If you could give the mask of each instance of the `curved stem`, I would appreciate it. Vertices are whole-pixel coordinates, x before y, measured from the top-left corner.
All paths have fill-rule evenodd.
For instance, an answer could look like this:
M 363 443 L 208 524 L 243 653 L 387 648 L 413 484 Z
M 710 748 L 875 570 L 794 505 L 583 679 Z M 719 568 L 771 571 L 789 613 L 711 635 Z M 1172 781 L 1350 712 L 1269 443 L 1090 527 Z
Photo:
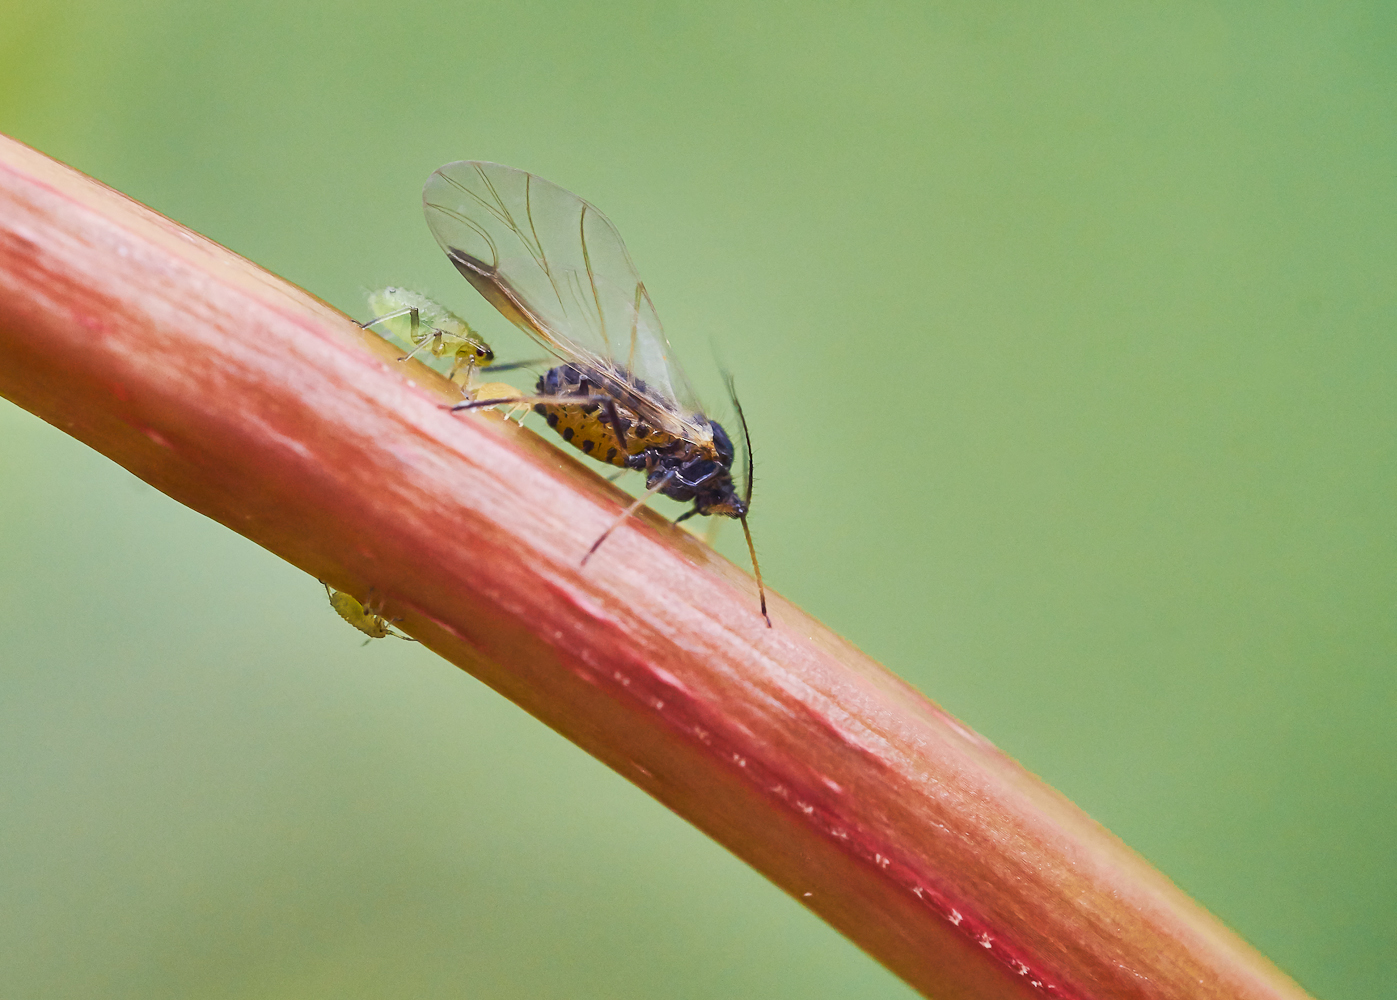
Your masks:
M 626 503 L 624 495 L 551 444 L 493 414 L 450 414 L 460 391 L 312 296 L 107 188 L 17 143 L 0 138 L 0 393 L 107 455 L 151 484 L 343 591 L 384 595 L 382 613 L 439 654 L 466 669 L 699 826 L 928 996 L 947 997 L 1303 997 L 1292 983 L 1090 819 L 987 742 L 773 592 L 770 630 L 759 614 L 753 579 L 647 510 L 626 522 L 583 570 L 580 558 Z

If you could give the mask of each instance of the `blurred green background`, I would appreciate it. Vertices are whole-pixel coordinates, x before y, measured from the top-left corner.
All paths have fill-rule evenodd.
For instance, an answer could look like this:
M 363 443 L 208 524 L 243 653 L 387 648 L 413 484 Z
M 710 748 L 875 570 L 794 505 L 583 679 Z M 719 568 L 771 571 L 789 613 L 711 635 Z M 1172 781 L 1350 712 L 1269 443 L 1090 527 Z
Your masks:
M 837 4 L 184 4 L 0 0 L 0 126 L 363 318 L 363 289 L 397 282 L 435 293 L 494 335 L 503 356 L 526 353 L 452 269 L 423 225 L 418 192 L 432 169 L 455 158 L 489 158 L 535 171 L 600 205 L 620 227 L 696 383 L 718 397 L 711 343 L 737 373 L 758 450 L 755 530 L 769 581 L 1058 787 L 1321 998 L 1387 996 L 1397 947 L 1396 575 L 1397 9 L 1390 4 Z M 0 995 L 7 997 L 907 997 L 905 987 L 723 850 L 465 674 L 403 642 L 359 646 L 312 580 L 9 404 L 0 408 Z M 720 547 L 745 564 L 739 531 L 726 531 Z

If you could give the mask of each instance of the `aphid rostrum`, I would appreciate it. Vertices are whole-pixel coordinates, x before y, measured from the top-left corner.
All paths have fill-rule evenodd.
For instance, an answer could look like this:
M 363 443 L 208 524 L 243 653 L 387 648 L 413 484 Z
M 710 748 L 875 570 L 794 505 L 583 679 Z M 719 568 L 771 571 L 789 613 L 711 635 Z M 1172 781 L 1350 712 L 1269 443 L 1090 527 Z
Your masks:
M 741 521 L 758 583 L 762 615 L 771 626 L 747 515 L 751 505 L 752 469 L 750 438 L 740 406 L 732 395 L 747 446 L 746 482 L 740 494 L 733 479 L 734 443 L 721 425 L 705 416 L 669 345 L 649 295 L 615 227 L 598 209 L 570 192 L 530 173 L 485 161 L 457 161 L 435 171 L 424 187 L 424 210 L 430 230 L 459 272 L 499 311 L 562 362 L 540 377 L 534 396 L 521 396 L 570 444 L 601 462 L 646 473 L 647 491 L 594 542 L 583 563 L 619 525 L 655 492 L 695 505 L 677 520 L 699 515 L 724 515 Z M 484 401 L 458 404 L 454 410 L 484 406 Z
M 350 594 L 332 589 L 324 581 L 320 581 L 325 588 L 332 608 L 349 624 L 368 636 L 363 645 L 376 638 L 395 637 L 409 641 L 418 641 L 391 627 L 397 619 L 390 620 L 369 609 Z

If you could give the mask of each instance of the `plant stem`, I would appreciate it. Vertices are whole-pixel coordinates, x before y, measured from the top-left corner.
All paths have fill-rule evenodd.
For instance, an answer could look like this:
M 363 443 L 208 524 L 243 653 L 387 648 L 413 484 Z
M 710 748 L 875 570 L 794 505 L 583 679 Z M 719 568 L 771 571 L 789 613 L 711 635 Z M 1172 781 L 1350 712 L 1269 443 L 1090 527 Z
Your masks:
M 152 485 L 341 590 L 383 599 L 383 614 L 437 653 L 467 670 L 697 825 L 929 997 L 1301 998 L 1301 990 L 1086 815 L 917 692 L 769 590 L 773 629 L 760 618 L 753 579 L 648 510 L 624 525 L 583 569 L 579 561 L 627 498 L 557 447 L 493 414 L 449 414 L 442 405 L 460 397 L 451 385 L 314 297 L 77 172 L 0 136 L 0 394 L 85 442 Z

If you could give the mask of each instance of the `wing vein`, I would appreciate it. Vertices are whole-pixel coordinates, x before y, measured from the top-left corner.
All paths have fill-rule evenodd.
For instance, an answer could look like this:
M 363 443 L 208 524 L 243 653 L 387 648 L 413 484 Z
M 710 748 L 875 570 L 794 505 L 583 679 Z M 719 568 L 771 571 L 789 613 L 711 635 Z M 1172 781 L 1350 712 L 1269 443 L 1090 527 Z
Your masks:
M 461 161 L 441 167 L 423 189 L 426 218 L 434 236 L 469 281 L 513 322 L 557 356 L 593 372 L 618 387 L 626 386 L 651 423 L 696 441 L 711 439 L 710 426 L 671 352 L 649 294 L 614 226 L 601 211 L 565 189 L 524 171 L 482 161 Z M 470 265 L 472 260 L 493 269 L 487 274 Z

